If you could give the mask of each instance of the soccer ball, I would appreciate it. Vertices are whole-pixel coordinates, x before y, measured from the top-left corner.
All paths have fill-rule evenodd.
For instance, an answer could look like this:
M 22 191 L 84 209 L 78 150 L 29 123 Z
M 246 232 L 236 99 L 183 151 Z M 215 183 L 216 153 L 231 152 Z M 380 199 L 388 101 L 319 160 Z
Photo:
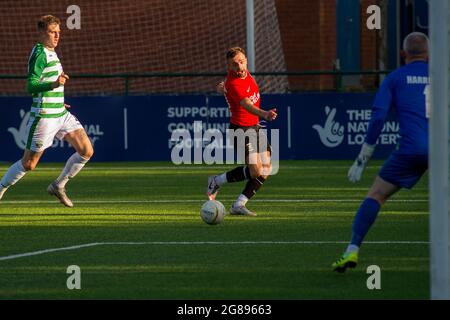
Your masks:
M 224 218 L 225 214 L 225 209 L 222 203 L 216 200 L 209 200 L 204 203 L 201 208 L 200 213 L 201 217 L 204 222 L 208 224 L 213 225 L 221 223 Z

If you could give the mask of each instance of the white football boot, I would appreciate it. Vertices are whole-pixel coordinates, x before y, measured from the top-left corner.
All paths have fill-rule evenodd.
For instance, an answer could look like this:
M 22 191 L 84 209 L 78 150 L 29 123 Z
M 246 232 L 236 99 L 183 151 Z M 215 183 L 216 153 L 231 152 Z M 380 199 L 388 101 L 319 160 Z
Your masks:
M 218 190 L 221 187 L 216 183 L 215 178 L 217 176 L 209 176 L 208 178 L 207 195 L 210 201 L 211 200 L 215 200 L 216 196 L 217 196 Z
M 47 190 L 50 195 L 53 195 L 57 197 L 60 201 L 63 204 L 67 207 L 73 207 L 73 203 L 72 202 L 68 197 L 64 188 L 58 188 L 54 182 L 48 186 Z
M 257 214 L 256 213 L 251 211 L 248 209 L 247 209 L 245 205 L 236 205 L 238 206 L 233 205 L 230 210 L 230 214 L 233 215 L 238 215 L 253 216 L 257 216 Z

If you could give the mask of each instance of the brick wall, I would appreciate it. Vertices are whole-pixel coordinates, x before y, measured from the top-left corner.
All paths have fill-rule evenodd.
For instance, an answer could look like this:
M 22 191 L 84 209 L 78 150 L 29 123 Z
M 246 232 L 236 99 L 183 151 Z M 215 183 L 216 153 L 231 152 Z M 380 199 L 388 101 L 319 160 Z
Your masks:
M 335 0 L 320 0 L 316 1 L 302 0 L 276 0 L 276 3 L 284 52 L 288 71 L 302 71 L 333 70 L 333 62 L 336 58 L 336 5 Z M 303 76 L 301 77 L 290 77 L 289 82 L 291 91 L 308 90 L 325 90 L 334 88 L 334 77 L 330 76 Z
M 319 0 L 315 1 L 301 0 L 276 0 L 277 7 L 280 23 L 280 28 L 288 71 L 329 70 L 334 70 L 334 62 L 337 58 L 336 25 L 336 0 Z M 369 16 L 366 12 L 368 6 L 374 4 L 379 5 L 381 0 L 360 0 L 360 7 L 361 30 L 360 37 L 360 70 L 374 70 L 379 68 L 378 63 L 379 32 L 375 30 L 367 30 L 366 21 Z M 332 76 L 306 76 L 302 77 L 289 77 L 290 89 L 294 91 L 313 90 L 328 90 L 336 88 L 336 78 Z M 378 82 L 378 76 L 361 76 L 359 90 L 375 90 Z
M 65 27 L 66 9 L 74 1 L 64 0 L 30 1 L 23 0 L 1 0 L 0 5 L 0 20 L 4 29 L 9 31 L 0 33 L 0 42 L 8 49 L 8 59 L 0 58 L 0 74 L 25 74 L 28 56 L 37 39 L 36 22 L 40 16 L 51 13 L 63 19 L 61 42 L 56 50 L 67 74 L 99 73 L 103 74 L 120 73 L 172 72 L 225 72 L 225 62 L 224 55 L 227 48 L 233 45 L 245 46 L 245 2 L 240 0 L 219 1 L 189 0 L 134 0 L 130 1 L 108 0 L 99 1 L 77 0 L 76 4 L 81 8 L 81 30 L 69 30 Z M 130 80 L 130 93 L 214 91 L 215 85 L 221 78 L 152 78 Z M 115 94 L 123 94 L 124 79 L 71 79 L 67 89 L 68 94 L 100 94 L 104 92 Z M 23 80 L 9 80 L 7 86 L 3 87 L 3 93 L 26 94 Z
M 245 25 L 245 0 L 152 0 L 150 6 L 148 0 L 134 0 L 130 1 L 108 0 L 99 1 L 77 0 L 77 4 L 82 8 L 82 31 L 69 30 L 64 27 L 60 45 L 57 50 L 67 74 L 94 73 L 197 72 L 225 72 L 224 53 L 229 46 L 239 45 L 245 47 L 246 40 Z M 255 6 L 265 2 L 274 1 L 281 35 L 282 50 L 274 51 L 271 40 L 264 37 L 268 32 L 263 32 L 258 36 L 268 45 L 258 45 L 258 58 L 261 62 L 269 57 L 278 62 L 277 51 L 282 51 L 287 71 L 333 70 L 336 57 L 336 0 L 257 0 Z M 26 0 L 1 0 L 0 5 L 0 19 L 4 32 L 0 32 L 0 41 L 7 49 L 8 56 L 0 60 L 0 74 L 25 74 L 28 55 L 37 38 L 35 27 L 36 21 L 40 15 L 51 13 L 64 19 L 68 17 L 66 9 L 73 1 L 65 0 L 30 1 Z M 130 93 L 177 92 L 210 92 L 214 90 L 214 84 L 222 78 L 165 78 L 135 79 L 130 81 Z M 69 94 L 122 94 L 124 90 L 124 79 L 71 79 L 67 90 Z M 361 69 L 377 69 L 377 32 L 365 29 L 366 7 L 380 0 L 361 0 Z M 335 90 L 335 76 L 313 76 L 289 77 L 288 91 L 300 91 Z M 24 80 L 0 80 L 4 94 L 25 94 Z M 376 77 L 362 77 L 362 87 L 370 89 L 376 85 Z M 275 65 L 268 62 L 264 71 Z M 259 22 L 258 27 L 264 27 L 264 23 Z

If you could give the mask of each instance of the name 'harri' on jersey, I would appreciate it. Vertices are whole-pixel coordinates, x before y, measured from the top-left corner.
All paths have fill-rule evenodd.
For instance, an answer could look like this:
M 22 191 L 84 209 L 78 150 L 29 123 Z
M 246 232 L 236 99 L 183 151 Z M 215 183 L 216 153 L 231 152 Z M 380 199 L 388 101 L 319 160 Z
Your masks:
M 425 76 L 417 76 L 407 75 L 406 78 L 407 84 L 429 84 L 429 77 Z
M 429 82 L 428 67 L 428 63 L 424 61 L 415 61 L 400 68 L 388 75 L 384 81 L 377 94 L 373 105 L 372 118 L 368 130 L 366 138 L 366 143 L 374 145 L 383 127 L 384 122 L 391 108 L 395 111 L 399 123 L 400 131 L 399 152 L 406 154 L 426 154 L 428 151 L 428 123 L 427 110 L 429 104 L 426 101 L 427 90 Z

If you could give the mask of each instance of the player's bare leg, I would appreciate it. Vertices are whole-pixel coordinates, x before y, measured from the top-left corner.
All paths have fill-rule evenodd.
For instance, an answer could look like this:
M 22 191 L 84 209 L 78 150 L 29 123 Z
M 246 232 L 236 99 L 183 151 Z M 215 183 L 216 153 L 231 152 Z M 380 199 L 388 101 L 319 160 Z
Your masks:
M 37 166 L 43 154 L 43 151 L 39 152 L 35 152 L 30 150 L 25 150 L 23 155 L 22 162 L 23 166 L 26 171 L 34 171 Z
M 65 139 L 73 146 L 76 151 L 67 161 L 65 166 L 60 175 L 54 182 L 49 185 L 47 190 L 50 194 L 55 196 L 59 199 L 61 203 L 68 207 L 73 207 L 73 203 L 66 194 L 65 186 L 69 180 L 79 173 L 84 166 L 93 155 L 93 147 L 84 129 L 77 129 L 77 130 L 67 133 Z
M 397 186 L 388 182 L 381 178 L 382 177 L 377 176 L 374 181 L 369 191 L 368 190 L 367 198 L 371 198 L 376 200 L 378 201 L 380 205 L 382 205 L 393 195 L 398 191 L 401 189 Z
M 3 176 L 0 182 L 0 199 L 2 198 L 8 188 L 18 182 L 25 175 L 27 171 L 30 171 L 35 169 L 43 153 L 44 152 L 36 152 L 29 150 L 25 150 L 22 159 L 13 164 Z

